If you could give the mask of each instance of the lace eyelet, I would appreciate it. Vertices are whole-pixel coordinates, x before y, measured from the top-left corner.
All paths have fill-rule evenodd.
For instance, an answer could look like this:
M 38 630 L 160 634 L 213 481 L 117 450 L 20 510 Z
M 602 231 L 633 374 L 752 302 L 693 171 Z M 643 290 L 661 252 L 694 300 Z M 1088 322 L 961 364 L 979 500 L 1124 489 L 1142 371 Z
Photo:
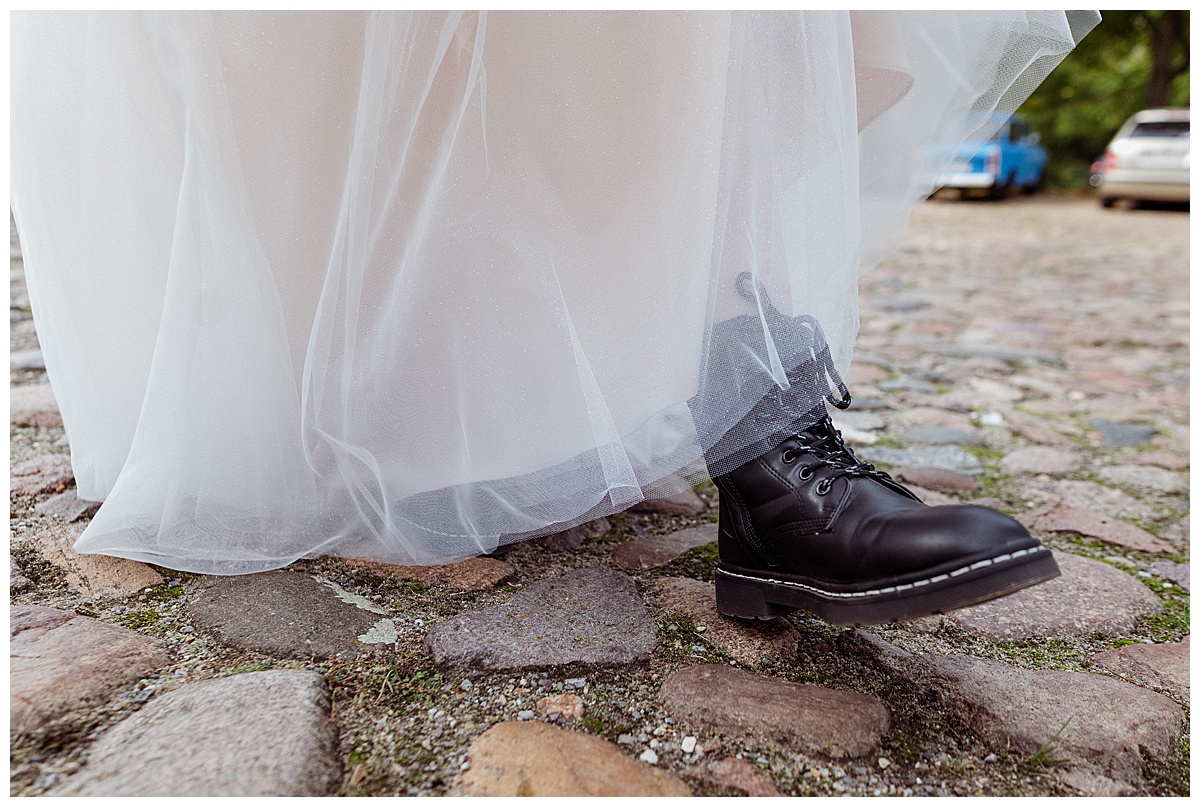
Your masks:
M 831 489 L 831 484 L 828 479 L 824 479 L 816 485 L 815 491 L 817 494 L 822 496 L 828 494 Z
M 799 456 L 799 453 L 792 449 L 786 449 L 781 458 L 784 464 L 793 464 Z
M 800 470 L 798 475 L 800 480 L 805 481 L 809 480 L 814 476 L 815 472 L 814 468 L 811 466 L 805 466 Z

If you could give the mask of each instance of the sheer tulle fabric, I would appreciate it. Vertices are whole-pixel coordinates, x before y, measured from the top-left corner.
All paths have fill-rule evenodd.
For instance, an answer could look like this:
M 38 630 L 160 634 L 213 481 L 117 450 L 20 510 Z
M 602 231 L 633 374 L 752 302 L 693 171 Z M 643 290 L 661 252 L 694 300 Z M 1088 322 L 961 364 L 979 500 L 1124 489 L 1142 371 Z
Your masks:
M 1095 21 L 1054 12 L 890 13 L 369 13 L 15 13 L 12 28 L 12 191 L 38 333 L 69 437 L 80 497 L 105 502 L 76 547 L 202 573 L 258 572 L 316 553 L 430 565 L 489 552 L 504 542 L 563 529 L 732 466 L 763 440 L 807 424 L 830 390 L 831 366 L 846 369 L 857 324 L 856 277 L 885 254 L 954 145 L 1019 103 Z

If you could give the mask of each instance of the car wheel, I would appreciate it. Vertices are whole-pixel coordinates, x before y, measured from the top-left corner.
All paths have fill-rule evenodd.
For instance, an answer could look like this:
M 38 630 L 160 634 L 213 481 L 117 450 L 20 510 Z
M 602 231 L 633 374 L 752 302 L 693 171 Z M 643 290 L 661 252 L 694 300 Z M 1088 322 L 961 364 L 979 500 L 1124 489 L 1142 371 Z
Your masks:
M 1115 197 L 1101 197 L 1100 202 L 1101 206 L 1105 208 L 1111 208 L 1115 205 L 1116 199 Z
M 1009 176 L 1003 183 L 998 184 L 994 184 L 990 190 L 990 198 L 994 200 L 1003 200 L 1009 196 L 1013 186 L 1013 177 Z

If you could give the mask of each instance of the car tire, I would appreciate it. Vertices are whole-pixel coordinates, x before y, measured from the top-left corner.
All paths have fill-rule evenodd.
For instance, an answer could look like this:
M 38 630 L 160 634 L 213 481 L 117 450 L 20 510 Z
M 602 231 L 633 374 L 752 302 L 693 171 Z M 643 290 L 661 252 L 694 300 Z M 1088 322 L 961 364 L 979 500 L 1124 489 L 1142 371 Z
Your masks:
M 1005 182 L 998 184 L 994 184 L 990 190 L 989 197 L 993 200 L 1002 200 L 1007 198 L 1010 194 L 1013 187 L 1013 177 L 1010 175 Z
M 1100 203 L 1103 208 L 1113 208 L 1116 202 L 1116 197 L 1100 197 Z

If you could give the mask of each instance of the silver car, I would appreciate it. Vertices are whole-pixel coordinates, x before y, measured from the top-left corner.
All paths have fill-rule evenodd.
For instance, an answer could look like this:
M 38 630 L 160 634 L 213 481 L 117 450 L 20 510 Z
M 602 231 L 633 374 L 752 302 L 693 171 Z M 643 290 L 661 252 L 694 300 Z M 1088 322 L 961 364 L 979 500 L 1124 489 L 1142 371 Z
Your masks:
M 1095 167 L 1091 183 L 1098 187 L 1101 205 L 1112 207 L 1118 200 L 1172 202 L 1190 202 L 1190 118 L 1188 109 L 1150 109 L 1136 113 L 1117 131 L 1104 156 Z

